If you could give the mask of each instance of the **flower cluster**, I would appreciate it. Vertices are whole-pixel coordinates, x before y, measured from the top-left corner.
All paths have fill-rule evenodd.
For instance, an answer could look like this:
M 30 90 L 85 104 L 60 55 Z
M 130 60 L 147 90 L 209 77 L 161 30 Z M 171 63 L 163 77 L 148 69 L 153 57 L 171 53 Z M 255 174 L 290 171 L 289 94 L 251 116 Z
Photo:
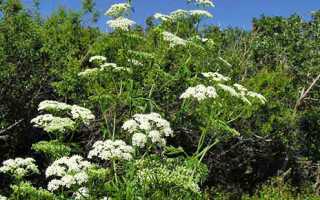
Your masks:
M 211 80 L 219 82 L 232 80 L 230 78 L 223 75 L 217 72 L 205 72 L 207 73 L 202 73 L 203 76 Z
M 113 4 L 105 13 L 105 15 L 112 17 L 115 17 L 116 18 L 126 14 L 129 10 L 131 7 L 131 5 L 127 3 L 120 3 L 116 4 Z
M 194 87 L 189 87 L 180 97 L 180 99 L 194 98 L 198 100 L 199 101 L 203 100 L 207 98 L 215 98 L 218 96 L 216 90 L 213 86 L 209 86 L 207 87 L 202 84 L 201 84 Z
M 118 17 L 118 18 L 107 21 L 107 25 L 111 28 L 115 30 L 116 29 L 122 30 L 125 31 L 129 31 L 129 28 L 135 25 L 137 23 L 127 18 L 123 17 Z
M 83 71 L 78 73 L 78 76 L 83 77 L 89 77 L 96 76 L 98 74 L 99 70 L 98 68 L 89 68 L 91 69 L 87 69 Z
M 102 62 L 106 61 L 106 57 L 98 55 L 90 57 L 89 62 L 100 61 L 98 62 L 102 61 Z
M 48 167 L 45 173 L 47 178 L 52 177 L 56 177 L 48 183 L 48 190 L 50 191 L 54 191 L 62 187 L 70 188 L 71 186 L 76 184 L 80 185 L 87 182 L 88 180 L 88 176 L 86 172 L 86 170 L 92 166 L 93 165 L 89 162 L 84 160 L 81 156 L 77 155 L 75 155 L 71 157 L 63 157 L 53 162 L 53 164 Z
M 71 105 L 64 103 L 56 101 L 49 100 L 45 100 L 40 103 L 38 109 L 40 111 L 46 111 L 55 113 L 58 112 L 63 112 L 69 115 L 72 119 L 68 117 L 57 117 L 50 114 L 46 114 L 40 115 L 31 120 L 35 127 L 42 128 L 47 132 L 52 133 L 57 132 L 62 133 L 66 131 L 73 131 L 76 127 L 76 122 L 72 120 L 80 121 L 86 125 L 89 125 L 90 121 L 94 120 L 96 118 L 89 109 L 75 105 Z
M 168 42 L 170 43 L 170 47 L 174 47 L 178 45 L 185 46 L 186 46 L 187 42 L 187 41 L 169 32 L 165 31 L 161 34 L 163 35 L 163 39 Z
M 148 114 L 135 114 L 132 119 L 131 119 L 127 121 L 123 124 L 122 128 L 130 133 L 133 133 L 132 140 L 132 144 L 133 146 L 137 146 L 143 148 L 146 144 L 149 138 L 151 142 L 152 143 L 156 143 L 164 146 L 166 143 L 165 137 L 173 136 L 173 132 L 168 121 L 164 119 L 157 113 L 152 113 Z
M 191 11 L 179 9 L 172 12 L 168 15 L 157 13 L 153 15 L 154 19 L 164 21 L 172 20 L 170 21 L 175 22 L 180 20 L 184 20 L 187 19 L 191 17 L 200 18 L 212 18 L 213 16 L 211 13 L 205 10 L 189 10 Z
M 255 98 L 259 100 L 262 104 L 265 104 L 267 100 L 264 96 L 258 93 L 250 91 L 248 91 L 248 89 L 241 85 L 236 83 L 232 86 L 224 84 L 221 82 L 226 82 L 231 80 L 230 78 L 223 75 L 217 72 L 205 72 L 207 73 L 202 73 L 203 76 L 211 81 L 213 81 L 214 86 L 206 86 L 201 84 L 194 87 L 189 87 L 180 97 L 180 99 L 194 98 L 198 100 L 199 101 L 201 101 L 208 98 L 214 98 L 218 97 L 218 94 L 216 88 L 218 88 L 222 90 L 232 96 L 240 99 L 244 102 L 249 103 L 247 104 L 251 105 L 251 103 L 247 97 Z
M 31 123 L 34 124 L 34 127 L 43 128 L 46 132 L 51 133 L 62 133 L 68 131 L 72 131 L 75 129 L 76 125 L 76 123 L 72 120 L 69 118 L 56 117 L 51 114 L 44 114 L 36 117 L 31 120 Z
M 0 195 L 0 200 L 7 200 L 7 197 Z
M 109 140 L 105 140 L 107 141 L 99 141 L 95 142 L 93 146 L 91 151 L 89 151 L 88 158 L 98 157 L 99 158 L 106 161 L 111 160 L 131 160 L 132 158 L 133 148 L 129 145 L 127 145 L 124 141 L 120 140 L 114 140 L 116 141 Z
M 101 70 L 107 70 L 107 68 L 110 68 L 115 71 L 125 71 L 129 72 L 131 71 L 130 68 L 116 66 L 118 65 L 114 63 L 105 63 L 100 66 Z
M 214 5 L 212 1 L 213 0 L 187 0 L 190 2 L 194 2 L 195 4 L 199 6 L 210 7 L 214 7 Z
M 89 196 L 89 189 L 86 187 L 82 187 L 78 189 L 78 191 L 73 193 L 73 196 L 75 200 L 79 200 L 88 198 Z
M 82 121 L 85 125 L 89 125 L 91 121 L 95 119 L 95 117 L 89 109 L 76 105 L 73 105 L 71 109 L 71 114 L 73 119 Z
M 20 158 L 19 157 L 14 159 L 9 159 L 3 162 L 3 166 L 1 167 L 0 168 L 0 172 L 9 174 L 13 176 L 20 177 L 20 178 L 25 177 L 25 176 L 30 174 L 39 173 L 39 171 L 34 159 L 32 158 L 24 158 L 26 159 Z
M 40 103 L 38 107 L 38 111 L 45 111 L 52 112 L 67 111 L 71 109 L 71 106 L 65 103 L 51 100 L 45 100 L 41 102 Z

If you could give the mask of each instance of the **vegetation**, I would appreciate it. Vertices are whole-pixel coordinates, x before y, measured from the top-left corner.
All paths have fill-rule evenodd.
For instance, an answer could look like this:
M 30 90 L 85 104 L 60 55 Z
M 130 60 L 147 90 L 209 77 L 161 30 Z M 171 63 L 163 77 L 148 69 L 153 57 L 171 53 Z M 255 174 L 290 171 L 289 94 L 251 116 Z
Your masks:
M 0 199 L 62 199 L 246 199 L 320 199 L 319 143 L 320 109 L 320 55 L 320 11 L 312 13 L 312 20 L 306 21 L 296 14 L 288 18 L 263 16 L 253 20 L 253 29 L 249 31 L 232 28 L 222 30 L 214 26 L 202 26 L 202 20 L 213 16 L 205 9 L 213 5 L 210 0 L 187 1 L 199 9 L 190 11 L 178 10 L 168 14 L 157 13 L 146 20 L 146 27 L 139 26 L 129 18 L 133 13 L 131 1 L 113 5 L 106 13 L 111 19 L 106 23 L 112 30 L 107 33 L 91 26 L 99 17 L 94 1 L 82 1 L 83 5 L 81 11 L 73 11 L 60 8 L 46 19 L 39 15 L 39 1 L 34 1 L 34 7 L 27 10 L 19 0 L 0 0 L 0 162 Z

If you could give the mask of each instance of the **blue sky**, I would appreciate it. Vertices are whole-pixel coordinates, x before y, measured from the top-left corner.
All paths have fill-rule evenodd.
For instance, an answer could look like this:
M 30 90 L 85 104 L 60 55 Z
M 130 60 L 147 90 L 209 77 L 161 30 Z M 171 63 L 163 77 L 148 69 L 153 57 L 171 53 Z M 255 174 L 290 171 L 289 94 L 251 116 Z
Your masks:
M 288 16 L 294 13 L 296 13 L 302 16 L 306 19 L 310 19 L 310 12 L 320 9 L 320 0 L 214 0 L 216 7 L 208 10 L 214 15 L 214 18 L 203 22 L 205 24 L 214 24 L 220 26 L 221 28 L 232 27 L 238 27 L 246 29 L 251 29 L 251 21 L 253 17 L 258 17 L 263 14 L 269 16 Z M 144 25 L 146 17 L 158 12 L 166 14 L 177 9 L 196 9 L 196 7 L 186 3 L 186 0 L 133 0 L 133 4 L 135 11 L 131 17 L 139 24 Z M 42 15 L 47 16 L 54 10 L 61 6 L 72 9 L 80 9 L 81 5 L 81 0 L 40 0 L 41 4 L 41 11 Z M 126 0 L 96 0 L 98 10 L 102 13 L 111 5 L 115 3 L 123 2 Z M 103 30 L 106 30 L 105 22 L 109 19 L 102 15 L 97 25 Z M 32 0 L 22 0 L 28 6 L 32 5 Z

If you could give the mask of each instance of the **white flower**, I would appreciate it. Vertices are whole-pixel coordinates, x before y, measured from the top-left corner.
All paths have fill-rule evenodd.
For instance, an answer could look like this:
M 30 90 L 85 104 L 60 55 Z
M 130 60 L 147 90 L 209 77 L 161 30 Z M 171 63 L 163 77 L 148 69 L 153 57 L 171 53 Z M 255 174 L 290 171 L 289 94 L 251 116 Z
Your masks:
M 86 125 L 89 125 L 91 121 L 95 119 L 95 117 L 89 109 L 82 107 L 81 106 L 73 105 L 71 109 L 71 114 L 73 119 L 80 120 Z
M 60 180 L 54 179 L 49 182 L 47 187 L 49 191 L 54 191 L 58 189 L 59 189 L 59 187 L 63 185 L 62 181 Z
M 226 92 L 227 92 L 232 96 L 239 97 L 239 95 L 235 89 L 231 86 L 223 85 L 225 84 L 218 83 L 217 86 L 219 87 Z
M 127 13 L 125 12 L 128 12 L 131 7 L 131 5 L 127 3 L 117 3 L 119 4 L 114 4 L 106 11 L 105 15 L 107 15 L 113 17 L 119 17 L 125 14 Z
M 99 70 L 98 68 L 89 68 L 91 69 L 87 69 L 79 73 L 78 72 L 78 76 L 83 77 L 89 77 L 96 76 L 98 74 Z
M 132 144 L 133 146 L 137 146 L 141 148 L 145 147 L 148 141 L 146 140 L 149 138 L 151 143 L 157 143 L 161 145 L 165 145 L 165 137 L 173 136 L 173 132 L 168 121 L 162 118 L 160 114 L 156 113 L 150 113 L 148 114 L 135 114 L 132 119 L 131 119 L 127 121 L 123 124 L 122 128 L 130 133 L 134 133 L 132 137 Z
M 180 9 L 177 10 L 170 13 L 170 17 L 171 19 L 176 21 L 177 20 L 182 20 L 188 18 L 190 16 L 189 13 L 190 15 L 189 11 L 184 10 Z
M 35 127 L 42 128 L 47 132 L 50 133 L 62 133 L 70 130 L 71 131 L 75 129 L 75 122 L 68 118 L 54 117 L 53 115 L 49 114 L 43 114 L 45 115 L 40 115 L 31 120 L 31 123 L 33 123 Z
M 145 147 L 145 145 L 147 142 L 147 138 L 145 134 L 141 133 L 135 133 L 132 137 L 132 144 L 133 146 L 137 146 L 141 148 Z
M 98 61 L 106 61 L 106 57 L 98 55 L 90 57 L 89 62 L 92 62 L 97 60 Z
M 136 66 L 143 66 L 143 65 L 140 61 L 133 59 L 128 59 L 128 63 L 129 62 Z
M 214 5 L 211 0 L 188 0 L 189 2 L 193 2 L 197 5 L 199 6 L 210 7 L 214 7 Z
M 93 146 L 91 151 L 89 151 L 88 158 L 97 157 L 103 160 L 131 160 L 132 158 L 133 148 L 125 143 L 125 142 L 121 140 L 117 140 L 113 141 L 111 140 L 108 140 L 104 141 L 99 141 L 95 142 Z
M 164 21 L 166 21 L 171 18 L 167 15 L 165 15 L 160 13 L 156 13 L 156 15 L 155 13 L 153 17 L 158 20 L 158 19 Z
M 133 133 L 139 126 L 139 124 L 134 120 L 132 119 L 127 121 L 123 124 L 122 128 L 130 133 Z
M 48 191 L 52 191 L 56 190 L 61 187 L 65 187 L 69 188 L 73 185 L 75 184 L 82 185 L 82 184 L 87 182 L 88 180 L 88 175 L 86 174 L 86 170 L 90 167 L 92 166 L 90 162 L 83 160 L 82 156 L 75 155 L 71 157 L 63 157 L 55 161 L 47 168 L 46 173 L 45 173 L 47 178 L 50 177 L 58 177 L 61 179 L 55 179 L 51 180 L 48 184 Z
M 248 89 L 243 86 L 239 84 L 236 83 L 232 85 L 236 88 L 237 88 L 237 90 L 244 92 L 248 91 Z
M 21 177 L 21 178 L 30 174 L 39 173 L 39 171 L 34 159 L 32 158 L 24 158 L 26 159 L 20 158 L 18 156 L 18 158 L 6 160 L 2 162 L 3 166 L 1 167 L 0 168 L 0 172 L 9 174 L 14 176 Z
M 74 199 L 76 200 L 87 199 L 89 196 L 89 189 L 85 187 L 80 187 L 82 188 L 79 188 L 77 192 L 73 193 Z
M 169 32 L 165 31 L 161 34 L 163 35 L 163 39 L 168 42 L 170 43 L 170 47 L 174 47 L 178 45 L 185 46 L 186 46 L 187 42 L 187 41 Z
M 221 74 L 217 72 L 208 72 L 206 73 L 202 73 L 203 76 L 210 79 L 211 80 L 219 82 L 232 80 L 228 77 L 224 76 Z
M 107 24 L 110 28 L 115 29 L 119 29 L 124 31 L 128 31 L 130 27 L 135 25 L 137 23 L 127 18 L 123 17 L 118 17 L 118 18 L 111 20 L 107 21 Z
M 203 17 L 212 18 L 213 16 L 211 13 L 205 10 L 192 10 L 190 11 L 189 11 L 191 16 L 200 18 Z
M 65 103 L 60 102 L 51 100 L 45 100 L 41 102 L 40 103 L 38 107 L 38 111 L 50 111 L 48 112 L 52 111 L 56 112 L 61 111 L 66 111 L 70 110 L 71 106 Z
M 264 104 L 268 101 L 267 100 L 264 96 L 260 94 L 255 92 L 249 91 L 247 94 L 247 96 L 254 97 L 252 98 L 256 98 L 263 104 Z
M 198 100 L 199 101 L 201 101 L 208 98 L 215 98 L 218 96 L 216 92 L 216 89 L 212 86 L 207 87 L 201 84 L 194 87 L 189 87 L 180 97 L 180 99 L 194 98 Z

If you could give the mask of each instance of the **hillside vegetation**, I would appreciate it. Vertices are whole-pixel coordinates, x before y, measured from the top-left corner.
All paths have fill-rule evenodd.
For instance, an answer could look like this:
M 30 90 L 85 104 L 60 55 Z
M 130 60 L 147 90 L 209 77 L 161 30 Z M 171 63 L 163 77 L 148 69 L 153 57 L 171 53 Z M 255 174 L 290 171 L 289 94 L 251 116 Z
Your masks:
M 287 18 L 262 16 L 252 21 L 252 31 L 233 28 L 222 29 L 211 25 L 204 26 L 204 20 L 213 16 L 206 10 L 214 4 L 209 0 L 189 0 L 196 10 L 177 10 L 170 13 L 156 13 L 148 18 L 145 26 L 138 25 L 129 18 L 135 14 L 131 1 L 116 4 L 106 9 L 110 20 L 106 23 L 110 31 L 106 32 L 92 26 L 100 17 L 93 0 L 82 1 L 82 9 L 77 11 L 60 8 L 47 17 L 40 16 L 39 1 L 34 1 L 33 8 L 27 8 L 18 0 L 2 0 L 0 4 L 0 159 L 0 199 L 26 200 L 75 199 L 101 200 L 188 199 L 238 199 L 251 200 L 320 199 L 320 147 L 320 11 L 313 12 L 308 22 L 296 14 Z

